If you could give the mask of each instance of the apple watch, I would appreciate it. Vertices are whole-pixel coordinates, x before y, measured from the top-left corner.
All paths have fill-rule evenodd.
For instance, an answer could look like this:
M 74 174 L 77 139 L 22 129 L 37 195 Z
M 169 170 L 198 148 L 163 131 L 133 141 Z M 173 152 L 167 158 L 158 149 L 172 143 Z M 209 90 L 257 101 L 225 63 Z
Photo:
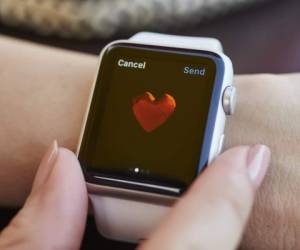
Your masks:
M 100 233 L 107 238 L 123 241 L 134 242 L 145 239 L 167 214 L 171 207 L 203 170 L 222 151 L 226 115 L 230 115 L 234 112 L 236 91 L 232 85 L 233 69 L 230 59 L 223 53 L 221 43 L 215 38 L 190 37 L 141 32 L 126 40 L 118 40 L 107 45 L 101 52 L 98 71 L 92 90 L 77 149 L 77 154 L 85 176 L 97 227 Z

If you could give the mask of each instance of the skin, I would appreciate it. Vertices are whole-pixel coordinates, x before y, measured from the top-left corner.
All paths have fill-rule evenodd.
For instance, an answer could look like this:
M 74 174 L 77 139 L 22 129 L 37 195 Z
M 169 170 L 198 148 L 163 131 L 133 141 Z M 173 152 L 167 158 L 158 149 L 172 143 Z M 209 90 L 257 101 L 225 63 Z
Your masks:
M 0 37 L 0 63 L 1 67 L 0 76 L 1 81 L 0 88 L 0 111 L 1 115 L 0 126 L 0 164 L 5 171 L 0 171 L 0 206 L 17 206 L 22 205 L 30 192 L 34 176 L 45 148 L 56 138 L 60 146 L 75 150 L 92 82 L 97 66 L 97 58 L 93 56 L 40 46 L 3 37 Z M 299 158 L 298 154 L 300 117 L 299 113 L 300 99 L 296 97 L 299 92 L 299 73 L 289 75 L 263 75 L 237 76 L 234 82 L 238 90 L 239 96 L 235 115 L 229 118 L 226 127 L 225 149 L 235 145 L 260 143 L 268 145 L 273 153 L 270 169 L 256 199 L 254 209 L 242 242 L 242 249 L 300 249 L 300 243 L 296 240 L 300 235 L 300 215 L 297 198 L 300 193 L 298 182 L 300 173 L 298 166 Z
M 13 219 L 7 228 L 2 231 L 0 235 L 0 248 L 5 250 L 12 249 L 73 249 L 79 249 L 84 231 L 87 213 L 88 202 L 86 186 L 82 175 L 80 166 L 76 157 L 70 150 L 56 148 L 56 153 L 52 155 L 52 161 L 49 157 L 51 150 L 46 153 L 41 163 L 36 175 L 31 192 L 23 207 Z M 68 178 L 65 178 L 67 173 Z
M 235 249 L 238 245 L 251 210 L 255 192 L 261 183 L 269 165 L 270 152 L 267 147 L 261 145 L 251 146 L 241 146 L 229 150 L 215 160 L 194 183 L 188 192 L 177 202 L 172 210 L 149 238 L 137 248 L 141 250 L 154 249 L 175 249 L 179 250 L 196 249 Z M 36 175 L 31 192 L 24 206 L 0 235 L 0 248 L 5 250 L 14 249 L 79 249 L 84 230 L 88 207 L 87 191 L 79 163 L 75 155 L 69 150 L 57 147 L 56 141 L 48 150 L 42 160 Z
M 298 94 L 300 90 L 299 79 L 300 81 L 300 74 L 276 75 L 265 74 L 261 75 L 237 76 L 235 82 L 238 89 L 238 100 L 236 114 L 228 120 L 225 133 L 227 135 L 226 148 L 236 145 L 243 144 L 263 143 L 269 146 L 272 151 L 272 160 L 270 169 L 256 199 L 254 207 L 243 242 L 243 249 L 254 249 L 258 250 L 277 249 L 300 249 L 300 219 L 299 200 L 300 188 L 299 184 L 300 174 L 299 164 L 300 160 L 299 148 L 300 134 L 300 99 Z

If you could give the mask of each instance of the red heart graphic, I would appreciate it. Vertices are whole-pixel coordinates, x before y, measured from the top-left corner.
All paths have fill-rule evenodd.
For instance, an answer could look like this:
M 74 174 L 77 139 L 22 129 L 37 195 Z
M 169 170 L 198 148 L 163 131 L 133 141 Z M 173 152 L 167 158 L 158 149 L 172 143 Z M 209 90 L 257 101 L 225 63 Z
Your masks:
M 154 96 L 149 92 L 145 92 L 143 95 L 138 97 L 133 100 L 133 111 L 135 116 L 137 120 L 141 126 L 145 131 L 150 132 L 154 130 L 163 124 L 173 113 L 175 109 L 176 105 L 175 99 L 169 94 L 165 94 L 160 100 L 156 100 Z

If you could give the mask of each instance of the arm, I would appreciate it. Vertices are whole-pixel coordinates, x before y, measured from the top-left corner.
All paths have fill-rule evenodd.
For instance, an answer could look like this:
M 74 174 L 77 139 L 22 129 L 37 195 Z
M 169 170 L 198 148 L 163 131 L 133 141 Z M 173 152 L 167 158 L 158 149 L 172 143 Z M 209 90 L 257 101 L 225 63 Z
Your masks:
M 252 216 L 249 223 L 243 242 L 244 249 L 300 249 L 300 244 L 299 240 L 300 234 L 300 212 L 299 207 L 300 203 L 299 199 L 300 191 L 300 170 L 299 166 L 300 160 L 300 100 L 299 96 L 300 90 L 300 74 L 290 74 L 288 75 L 272 75 L 240 76 L 235 79 L 235 83 L 238 89 L 238 100 L 236 113 L 228 122 L 225 135 L 228 135 L 226 147 L 241 144 L 264 143 L 270 147 L 272 151 L 272 161 L 269 171 L 257 197 Z
M 1 117 L 0 124 L 0 165 L 2 169 L 0 173 L 0 205 L 21 205 L 30 189 L 31 183 L 39 161 L 45 148 L 53 139 L 57 138 L 60 145 L 74 150 L 76 145 L 91 85 L 96 68 L 96 57 L 24 43 L 1 37 L 0 42 L 1 59 L 0 110 Z M 300 101 L 297 97 L 297 82 L 299 75 L 274 76 L 269 75 L 236 77 L 235 83 L 238 89 L 239 95 L 236 115 L 229 119 L 226 130 L 226 148 L 236 144 L 259 143 L 264 143 L 270 146 L 273 152 L 273 162 L 266 180 L 257 199 L 257 203 L 244 240 L 246 246 L 254 250 L 258 246 L 267 249 L 275 249 L 279 246 L 286 249 L 297 248 L 295 239 L 300 236 L 300 217 L 297 198 L 300 194 L 300 190 L 297 183 L 300 177 L 300 172 L 297 168 L 297 145 L 300 136 L 299 127 L 299 113 Z
M 97 62 L 97 57 L 37 45 L 0 36 L 0 110 L 0 189 L 0 206 L 11 206 L 21 205 L 30 191 L 32 181 L 42 155 L 46 148 L 54 139 L 58 139 L 59 145 L 75 150 L 87 101 Z

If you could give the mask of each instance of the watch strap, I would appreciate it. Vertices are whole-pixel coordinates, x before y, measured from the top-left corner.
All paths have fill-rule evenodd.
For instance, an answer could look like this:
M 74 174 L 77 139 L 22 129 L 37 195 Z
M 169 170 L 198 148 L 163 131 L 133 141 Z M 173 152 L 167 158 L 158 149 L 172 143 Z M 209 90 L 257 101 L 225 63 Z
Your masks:
M 99 232 L 105 237 L 116 240 L 134 243 L 136 243 L 146 238 L 151 232 L 165 216 L 169 210 L 170 206 L 143 200 L 130 199 L 121 196 L 115 197 L 103 194 L 89 194 L 92 203 L 96 225 Z
M 145 239 L 166 215 L 170 208 L 170 206 L 160 204 L 125 198 L 102 194 L 92 194 L 91 192 L 90 197 L 92 204 L 96 223 L 98 231 L 104 236 L 111 239 L 119 240 L 129 242 L 137 242 L 142 239 Z M 143 44 L 181 48 L 211 51 L 217 53 L 222 53 L 223 50 L 220 41 L 214 38 L 191 37 L 183 36 L 168 35 L 149 32 L 139 32 L 128 40 Z
M 223 53 L 223 50 L 221 42 L 215 38 L 201 37 L 181 36 L 164 34 L 149 32 L 139 32 L 131 37 L 129 40 L 137 42 L 140 42 L 144 44 L 153 45 L 165 46 L 169 47 L 184 48 L 192 49 L 209 51 L 219 53 Z

